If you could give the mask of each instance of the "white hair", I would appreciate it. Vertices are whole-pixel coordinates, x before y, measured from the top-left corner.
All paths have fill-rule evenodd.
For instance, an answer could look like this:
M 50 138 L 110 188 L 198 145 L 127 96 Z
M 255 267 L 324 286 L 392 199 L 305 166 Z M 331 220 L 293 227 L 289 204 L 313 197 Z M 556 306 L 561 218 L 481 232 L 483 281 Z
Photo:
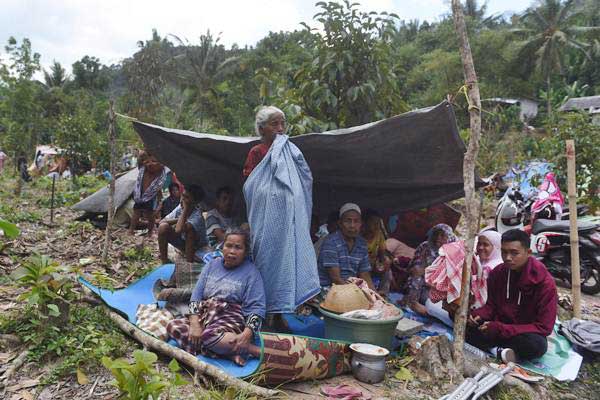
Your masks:
M 285 118 L 284 112 L 278 108 L 274 106 L 264 106 L 257 112 L 255 122 L 255 130 L 257 135 L 262 136 L 262 134 L 259 129 L 264 126 L 270 119 L 276 115 L 280 115 Z

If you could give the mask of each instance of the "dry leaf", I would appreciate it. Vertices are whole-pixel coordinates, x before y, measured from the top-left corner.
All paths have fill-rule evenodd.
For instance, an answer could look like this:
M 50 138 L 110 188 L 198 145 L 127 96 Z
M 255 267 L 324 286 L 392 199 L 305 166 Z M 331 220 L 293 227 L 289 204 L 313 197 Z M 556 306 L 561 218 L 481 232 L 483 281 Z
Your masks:
M 76 372 L 77 376 L 77 380 L 80 385 L 85 385 L 89 383 L 89 380 L 85 373 L 78 368 Z
M 21 397 L 24 400 L 34 400 L 34 398 L 32 394 L 28 391 L 25 390 L 18 393 Z

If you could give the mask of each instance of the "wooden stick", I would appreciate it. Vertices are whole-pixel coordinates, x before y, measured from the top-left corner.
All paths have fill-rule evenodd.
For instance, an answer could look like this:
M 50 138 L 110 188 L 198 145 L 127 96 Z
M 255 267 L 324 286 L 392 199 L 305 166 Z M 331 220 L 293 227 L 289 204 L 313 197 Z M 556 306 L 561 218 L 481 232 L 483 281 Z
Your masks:
M 55 192 L 55 188 L 56 176 L 57 175 L 53 174 L 52 178 L 52 182 L 51 201 L 51 208 L 50 223 L 53 224 L 54 214 L 54 208 Z
M 575 146 L 573 140 L 566 140 L 567 169 L 568 191 L 569 209 L 571 261 L 571 286 L 573 301 L 573 307 L 574 317 L 580 319 L 581 317 L 581 285 L 580 270 L 579 247 L 579 243 L 577 223 L 577 196 L 575 162 Z
M 114 101 L 110 99 L 109 106 L 109 130 L 108 130 L 110 154 L 110 170 L 111 180 L 109 184 L 108 215 L 105 231 L 105 242 L 102 257 L 102 263 L 105 264 L 107 263 L 109 249 L 111 246 L 111 232 L 114 216 L 114 206 L 115 180 L 115 160 L 116 154 L 115 143 L 116 135 L 115 124 Z
M 29 353 L 30 348 L 29 347 L 23 351 L 16 359 L 14 359 L 8 368 L 5 372 L 2 378 L 4 380 L 0 384 L 0 388 L 8 386 L 9 380 L 14 374 L 25 362 Z
M 452 9 L 455 28 L 459 41 L 459 45 L 468 97 L 470 121 L 470 136 L 467 150 L 464 156 L 463 165 L 463 176 L 465 196 L 467 235 L 465 242 L 465 261 L 463 268 L 461 287 L 460 307 L 455 317 L 454 326 L 454 332 L 453 355 L 456 366 L 462 371 L 464 370 L 464 346 L 466 325 L 469 303 L 471 269 L 473 257 L 475 239 L 478 229 L 479 204 L 476 197 L 475 184 L 475 163 L 479 149 L 479 141 L 481 134 L 481 104 L 478 84 L 464 18 L 462 6 L 459 0 L 452 0 Z
M 170 345 L 144 332 L 113 311 L 107 309 L 107 314 L 115 323 L 121 329 L 130 336 L 139 342 L 146 348 L 156 351 L 162 354 L 175 359 L 191 367 L 199 374 L 205 374 L 210 376 L 222 385 L 226 387 L 233 387 L 242 392 L 268 398 L 271 398 L 282 395 L 280 391 L 264 388 L 230 376 L 220 369 L 209 364 L 203 362 L 191 354 L 185 351 Z

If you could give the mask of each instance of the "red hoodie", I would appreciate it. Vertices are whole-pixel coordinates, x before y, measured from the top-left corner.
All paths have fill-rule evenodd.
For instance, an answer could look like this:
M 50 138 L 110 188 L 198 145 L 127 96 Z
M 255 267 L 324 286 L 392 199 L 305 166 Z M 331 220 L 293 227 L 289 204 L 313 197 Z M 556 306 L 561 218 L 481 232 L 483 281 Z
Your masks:
M 472 312 L 473 316 L 479 316 L 485 321 L 492 321 L 488 326 L 486 335 L 492 339 L 506 340 L 517 335 L 527 333 L 534 333 L 546 336 L 550 335 L 553 329 L 557 313 L 558 296 L 554 280 L 543 264 L 533 257 L 529 257 L 527 264 L 520 273 L 511 270 L 504 264 L 497 266 L 490 274 L 487 281 L 488 298 L 485 306 Z

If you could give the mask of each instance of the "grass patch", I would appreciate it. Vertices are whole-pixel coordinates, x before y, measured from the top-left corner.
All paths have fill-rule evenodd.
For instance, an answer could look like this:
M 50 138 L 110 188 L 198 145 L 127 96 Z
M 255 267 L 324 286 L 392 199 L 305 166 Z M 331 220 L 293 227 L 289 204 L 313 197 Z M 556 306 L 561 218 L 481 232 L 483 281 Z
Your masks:
M 29 360 L 38 363 L 56 363 L 54 367 L 43 379 L 44 384 L 52 383 L 67 375 L 75 374 L 77 369 L 94 370 L 101 366 L 101 359 L 106 356 L 117 357 L 122 356 L 128 347 L 128 341 L 121 333 L 119 329 L 108 317 L 101 308 L 92 308 L 86 305 L 74 304 L 71 308 L 68 325 L 60 328 L 55 326 L 47 325 L 40 329 L 40 323 L 31 307 L 27 307 L 25 312 L 6 317 L 0 316 L 0 331 L 14 333 L 32 346 L 29 356 Z

